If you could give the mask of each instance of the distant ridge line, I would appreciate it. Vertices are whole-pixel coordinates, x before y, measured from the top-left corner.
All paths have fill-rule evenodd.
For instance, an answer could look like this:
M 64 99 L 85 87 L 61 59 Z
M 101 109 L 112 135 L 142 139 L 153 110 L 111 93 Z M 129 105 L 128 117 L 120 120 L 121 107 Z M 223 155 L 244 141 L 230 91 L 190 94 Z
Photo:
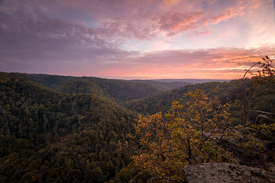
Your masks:
M 163 82 L 186 82 L 194 84 L 198 83 L 213 82 L 228 82 L 232 80 L 220 79 L 152 79 L 150 80 L 145 80 L 148 81 Z M 135 80 L 133 81 L 140 81 L 137 79 Z M 139 80 L 142 81 L 146 81 L 144 80 Z

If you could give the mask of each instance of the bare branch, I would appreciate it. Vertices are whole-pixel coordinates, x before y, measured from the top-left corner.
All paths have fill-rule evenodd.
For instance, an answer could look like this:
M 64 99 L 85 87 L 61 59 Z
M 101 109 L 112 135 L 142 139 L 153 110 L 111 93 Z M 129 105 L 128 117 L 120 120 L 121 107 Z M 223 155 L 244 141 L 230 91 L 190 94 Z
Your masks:
M 266 114 L 275 115 L 275 113 L 268 112 L 257 110 L 248 110 L 248 112 L 256 112 Z
M 244 87 L 243 98 L 243 110 L 244 114 L 243 121 L 243 126 L 245 126 L 247 119 L 247 113 L 246 98 L 246 75 L 248 72 L 249 74 L 251 70 L 254 66 L 259 64 L 259 61 L 258 63 L 254 63 L 248 70 L 245 70 L 245 74 L 243 76 Z
M 250 72 L 250 71 L 254 66 L 259 64 L 260 63 L 255 63 L 248 69 L 249 70 L 245 69 L 245 73 L 243 77 L 244 80 L 246 75 L 246 74 Z

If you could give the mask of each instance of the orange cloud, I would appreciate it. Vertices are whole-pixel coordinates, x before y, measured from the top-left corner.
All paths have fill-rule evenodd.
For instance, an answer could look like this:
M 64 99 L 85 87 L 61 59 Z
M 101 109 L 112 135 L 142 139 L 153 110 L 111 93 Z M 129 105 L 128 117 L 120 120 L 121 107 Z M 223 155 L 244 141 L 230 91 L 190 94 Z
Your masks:
M 127 68 L 123 67 L 111 68 L 110 69 L 106 68 L 100 74 L 108 77 L 132 79 L 136 78 L 145 79 L 170 78 L 190 78 L 213 79 L 237 79 L 242 77 L 245 69 L 247 69 L 254 63 L 260 61 L 262 57 L 266 54 L 271 56 L 275 54 L 274 47 L 272 48 L 251 49 L 229 48 L 220 48 L 204 50 L 182 51 L 167 51 L 150 53 L 138 58 L 130 60 Z

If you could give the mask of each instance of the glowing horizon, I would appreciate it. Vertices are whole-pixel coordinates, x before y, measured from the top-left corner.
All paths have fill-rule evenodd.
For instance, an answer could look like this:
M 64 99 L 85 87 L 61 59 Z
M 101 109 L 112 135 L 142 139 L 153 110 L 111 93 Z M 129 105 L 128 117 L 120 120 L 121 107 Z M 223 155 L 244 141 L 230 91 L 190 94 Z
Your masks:
M 1 36 L 0 53 L 0 71 L 5 72 L 38 73 L 71 76 L 88 76 L 115 79 L 181 79 L 185 78 L 200 79 L 223 79 L 228 80 L 242 78 L 245 69 L 249 68 L 253 62 L 259 62 L 263 56 L 267 55 L 274 59 L 275 53 L 275 29 L 274 0 L 201 0 L 197 1 L 187 0 L 150 0 L 140 1 L 136 0 L 128 1 L 124 0 L 120 1 L 116 0 L 105 1 L 91 0 L 42 0 L 38 1 L 30 0 L 2 0 L 0 4 L 0 32 Z

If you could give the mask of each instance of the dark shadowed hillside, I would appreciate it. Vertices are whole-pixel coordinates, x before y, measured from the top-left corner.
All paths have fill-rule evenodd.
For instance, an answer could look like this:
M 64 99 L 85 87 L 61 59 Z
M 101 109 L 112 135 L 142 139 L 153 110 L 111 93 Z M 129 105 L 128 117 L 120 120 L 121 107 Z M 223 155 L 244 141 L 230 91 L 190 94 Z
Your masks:
M 129 163 L 130 158 L 117 152 L 117 140 L 124 141 L 126 134 L 134 132 L 133 124 L 135 123 L 136 114 L 112 102 L 97 94 L 66 94 L 57 92 L 40 86 L 29 81 L 18 80 L 13 78 L 8 80 L 0 79 L 0 147 L 0 182 L 87 182 L 88 179 L 92 182 L 105 182 L 114 178 L 117 173 Z

